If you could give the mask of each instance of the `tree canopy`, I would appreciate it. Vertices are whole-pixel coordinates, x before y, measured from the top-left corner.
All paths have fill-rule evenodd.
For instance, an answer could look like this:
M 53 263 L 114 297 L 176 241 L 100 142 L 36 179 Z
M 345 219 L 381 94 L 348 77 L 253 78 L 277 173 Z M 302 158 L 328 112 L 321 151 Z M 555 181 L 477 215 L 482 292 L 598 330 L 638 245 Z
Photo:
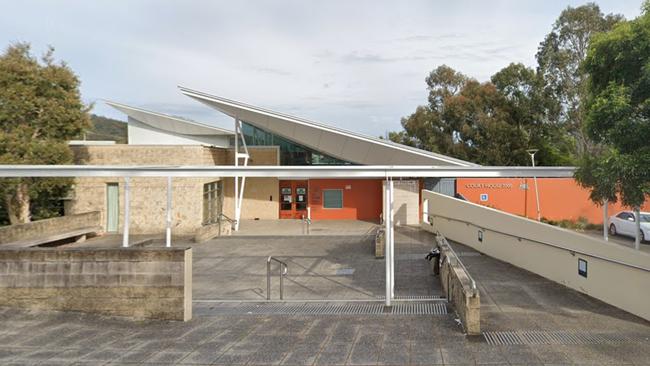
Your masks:
M 536 156 L 539 165 L 573 165 L 580 155 L 593 153 L 598 144 L 588 139 L 583 132 L 584 122 L 583 100 L 586 94 L 586 75 L 580 65 L 586 54 L 589 43 L 593 35 L 606 31 L 623 19 L 618 15 L 604 15 L 596 4 L 589 3 L 579 7 L 569 7 L 560 14 L 551 31 L 540 44 L 536 57 L 538 64 L 536 69 L 517 63 L 512 63 L 493 75 L 489 81 L 480 82 L 445 65 L 437 67 L 426 78 L 429 93 L 427 105 L 418 107 L 414 113 L 402 119 L 403 131 L 389 133 L 389 138 L 394 141 L 486 165 L 527 165 L 530 159 L 525 150 L 533 148 L 539 150 Z
M 55 62 L 52 47 L 39 59 L 32 55 L 28 44 L 18 43 L 7 48 L 0 58 L 0 164 L 72 164 L 72 155 L 67 142 L 80 136 L 83 130 L 89 127 L 88 107 L 83 104 L 80 97 L 78 78 L 64 62 Z M 47 203 L 54 197 L 59 197 L 64 193 L 70 183 L 69 179 L 47 179 L 22 178 L 18 179 L 3 179 L 0 183 L 0 193 L 11 223 L 29 222 L 33 213 L 40 217 L 48 216 Z
M 605 147 L 601 153 L 583 156 L 576 177 L 584 186 L 592 189 L 591 198 L 596 202 L 601 202 L 605 199 L 615 202 L 619 196 L 625 206 L 640 207 L 650 191 L 650 105 L 650 3 L 646 1 L 643 14 L 636 19 L 618 24 L 612 31 L 596 36 L 589 48 L 583 67 L 589 75 L 586 121 L 585 130 L 590 138 Z

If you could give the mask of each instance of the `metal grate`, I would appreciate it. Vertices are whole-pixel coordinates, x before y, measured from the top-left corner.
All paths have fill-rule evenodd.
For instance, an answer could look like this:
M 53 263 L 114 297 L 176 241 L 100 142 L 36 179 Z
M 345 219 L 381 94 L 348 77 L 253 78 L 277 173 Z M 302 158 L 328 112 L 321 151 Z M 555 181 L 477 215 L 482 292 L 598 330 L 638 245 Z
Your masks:
M 570 331 L 502 331 L 498 332 L 484 332 L 483 335 L 488 344 L 497 345 L 562 345 L 619 343 L 646 342 L 650 342 L 650 335 L 627 334 L 613 333 L 601 333 Z
M 446 298 L 436 295 L 407 295 L 405 296 L 396 296 L 395 295 L 394 300 L 399 301 L 405 301 L 411 300 L 416 301 L 414 300 L 421 301 L 436 301 L 445 300 L 446 302 Z M 378 296 L 377 298 L 381 300 L 385 300 L 385 296 Z
M 213 315 L 443 315 L 447 314 L 446 304 L 438 302 L 436 303 L 418 302 L 420 303 L 401 303 L 388 308 L 380 303 L 264 303 L 216 304 L 208 307 L 207 312 Z

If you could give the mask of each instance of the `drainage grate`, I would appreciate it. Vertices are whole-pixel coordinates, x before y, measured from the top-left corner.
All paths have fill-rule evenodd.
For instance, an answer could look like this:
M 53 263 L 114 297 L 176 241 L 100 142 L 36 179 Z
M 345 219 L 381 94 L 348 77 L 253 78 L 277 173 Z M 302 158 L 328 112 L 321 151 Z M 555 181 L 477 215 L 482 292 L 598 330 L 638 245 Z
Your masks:
M 646 342 L 650 341 L 650 335 L 623 334 L 617 333 L 600 333 L 569 331 L 503 331 L 499 332 L 484 332 L 483 335 L 488 344 L 497 345 L 564 345 L 587 344 L 619 343 L 642 342 Z
M 445 303 L 422 303 L 407 303 L 397 304 L 389 308 L 385 308 L 383 304 L 377 303 L 344 303 L 340 304 L 332 303 L 252 303 L 230 304 L 217 304 L 208 307 L 208 312 L 213 315 L 443 315 L 447 314 L 447 309 Z
M 436 295 L 428 296 L 430 295 L 409 295 L 405 296 L 395 296 L 394 299 L 396 301 L 406 301 L 410 300 L 417 301 L 434 301 L 445 300 L 446 302 L 446 298 Z M 378 296 L 377 298 L 381 300 L 385 300 L 385 296 Z

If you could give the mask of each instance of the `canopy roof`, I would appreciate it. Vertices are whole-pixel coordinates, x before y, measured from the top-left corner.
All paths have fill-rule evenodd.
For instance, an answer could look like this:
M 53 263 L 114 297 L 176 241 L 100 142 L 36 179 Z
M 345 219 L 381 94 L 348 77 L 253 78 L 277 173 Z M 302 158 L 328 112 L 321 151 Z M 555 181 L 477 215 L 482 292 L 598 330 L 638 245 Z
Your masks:
M 187 135 L 203 136 L 224 135 L 234 135 L 233 131 L 228 130 L 213 126 L 182 118 L 142 109 L 110 101 L 105 101 L 105 103 L 134 119 L 149 126 L 162 130 L 178 134 Z
M 368 165 L 408 165 L 463 166 L 478 166 L 476 164 L 415 148 L 329 126 L 305 119 L 276 112 L 179 86 L 181 92 L 223 113 L 246 122 L 257 127 L 328 155 L 357 164 Z

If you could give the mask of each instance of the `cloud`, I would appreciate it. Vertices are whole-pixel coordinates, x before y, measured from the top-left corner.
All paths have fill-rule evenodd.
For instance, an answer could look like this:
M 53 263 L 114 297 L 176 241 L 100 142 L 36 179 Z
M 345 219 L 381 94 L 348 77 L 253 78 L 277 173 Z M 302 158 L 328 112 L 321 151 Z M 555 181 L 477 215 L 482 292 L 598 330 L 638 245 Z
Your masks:
M 80 78 L 82 95 L 88 102 L 103 98 L 228 127 L 233 122 L 216 111 L 178 93 L 178 84 L 268 108 L 297 115 L 372 135 L 383 135 L 385 131 L 400 129 L 399 119 L 426 101 L 427 93 L 424 79 L 431 70 L 444 63 L 480 80 L 485 80 L 512 61 L 533 65 L 536 48 L 561 10 L 569 4 L 578 5 L 578 0 L 531 2 L 500 0 L 485 2 L 462 0 L 451 2 L 416 0 L 405 2 L 378 0 L 307 2 L 279 0 L 271 2 L 175 0 L 132 0 L 127 3 L 108 0 L 60 0 L 56 1 L 23 0 L 7 2 L 0 13 L 0 48 L 19 40 L 32 42 L 36 54 L 42 52 L 48 44 L 55 46 L 57 58 L 67 61 Z M 622 12 L 629 18 L 639 12 L 639 0 L 600 0 L 604 12 Z M 98 103 L 95 112 L 124 119 L 120 114 Z

